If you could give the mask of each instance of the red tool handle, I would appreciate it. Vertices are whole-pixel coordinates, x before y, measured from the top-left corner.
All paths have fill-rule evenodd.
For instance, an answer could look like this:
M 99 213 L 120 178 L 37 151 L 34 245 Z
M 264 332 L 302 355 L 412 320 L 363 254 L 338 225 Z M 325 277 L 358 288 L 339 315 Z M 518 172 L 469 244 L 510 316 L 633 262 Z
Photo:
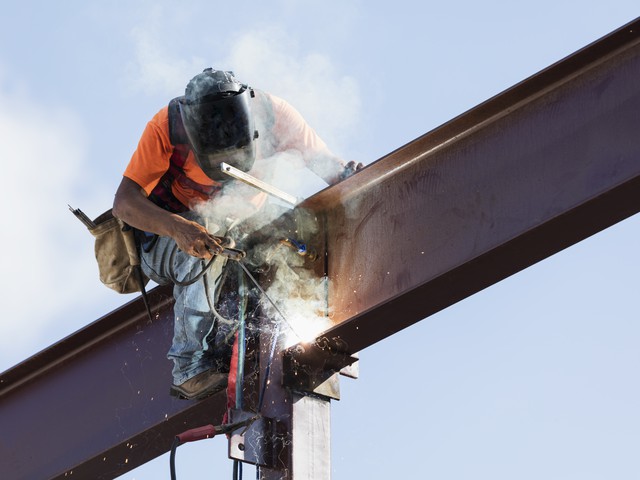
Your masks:
M 215 436 L 217 432 L 213 425 L 208 425 L 204 426 L 191 429 L 186 431 L 180 434 L 176 435 L 180 442 L 183 443 L 201 440 L 207 438 L 211 438 Z

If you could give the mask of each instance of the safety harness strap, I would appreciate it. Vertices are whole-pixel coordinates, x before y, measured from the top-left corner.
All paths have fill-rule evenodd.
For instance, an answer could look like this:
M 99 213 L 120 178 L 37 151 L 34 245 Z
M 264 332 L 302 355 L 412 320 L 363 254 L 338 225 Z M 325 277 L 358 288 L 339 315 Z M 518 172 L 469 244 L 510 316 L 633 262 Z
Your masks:
M 168 108 L 169 124 L 169 136 L 173 149 L 169 167 L 149 196 L 151 201 L 162 208 L 173 213 L 182 213 L 189 210 L 188 206 L 184 205 L 173 193 L 172 185 L 177 181 L 189 188 L 209 196 L 213 195 L 220 187 L 215 185 L 210 186 L 197 183 L 187 177 L 184 171 L 184 167 L 191 149 L 190 148 L 180 113 L 180 96 L 170 101 Z

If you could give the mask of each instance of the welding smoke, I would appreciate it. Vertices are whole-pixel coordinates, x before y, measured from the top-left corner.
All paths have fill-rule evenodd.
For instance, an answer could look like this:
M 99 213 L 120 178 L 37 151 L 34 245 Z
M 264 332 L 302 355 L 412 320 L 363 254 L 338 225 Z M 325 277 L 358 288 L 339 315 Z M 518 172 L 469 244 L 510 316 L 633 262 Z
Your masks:
M 194 208 L 205 220 L 211 233 L 234 238 L 239 248 L 246 244 L 251 244 L 246 263 L 251 267 L 269 271 L 269 283 L 264 289 L 269 298 L 277 305 L 277 309 L 263 297 L 260 302 L 267 317 L 287 324 L 282 330 L 289 333 L 287 342 L 295 343 L 313 338 L 316 333 L 325 329 L 329 324 L 326 300 L 327 280 L 315 277 L 306 263 L 310 260 L 281 243 L 283 234 L 269 226 L 291 207 L 271 197 L 252 186 L 229 178 L 219 193 L 211 200 Z M 306 171 L 307 160 L 301 152 L 293 149 L 258 158 L 249 174 L 299 198 L 316 190 L 302 173 Z M 305 236 L 299 240 L 307 242 L 319 233 L 314 220 L 301 215 L 296 215 L 296 228 Z M 268 145 L 261 144 L 268 136 L 262 135 L 256 140 L 258 153 L 268 151 Z M 265 126 L 265 119 L 258 116 L 255 124 Z M 259 233 L 260 240 L 256 245 L 252 238 Z M 320 181 L 321 186 L 327 185 Z
M 269 280 L 268 285 L 263 287 L 268 298 L 261 298 L 260 302 L 265 316 L 275 322 L 285 322 L 283 332 L 287 333 L 284 343 L 290 344 L 313 339 L 315 335 L 329 326 L 326 294 L 328 286 L 326 278 L 317 278 L 307 264 L 309 260 L 281 242 L 282 233 L 270 226 L 275 219 L 283 213 L 283 208 L 268 208 L 269 200 L 265 194 L 257 191 L 248 185 L 233 181 L 226 184 L 219 196 L 211 201 L 197 207 L 198 213 L 204 217 L 208 225 L 215 226 L 217 235 L 226 235 L 234 238 L 241 249 L 245 242 L 250 243 L 252 235 L 259 234 L 261 242 L 251 247 L 246 260 L 250 267 L 258 268 L 267 273 Z M 314 221 L 303 222 L 300 218 L 296 225 L 309 239 L 318 233 Z

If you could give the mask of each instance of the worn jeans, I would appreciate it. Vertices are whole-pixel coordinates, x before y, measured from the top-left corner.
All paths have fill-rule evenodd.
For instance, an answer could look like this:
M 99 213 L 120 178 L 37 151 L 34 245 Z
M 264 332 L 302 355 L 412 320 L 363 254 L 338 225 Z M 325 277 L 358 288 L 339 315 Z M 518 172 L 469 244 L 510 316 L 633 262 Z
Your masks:
M 220 289 L 225 277 L 225 259 L 218 256 L 205 275 L 190 285 L 181 285 L 197 276 L 208 262 L 181 252 L 172 238 L 159 236 L 149 251 L 141 251 L 142 269 L 147 276 L 160 285 L 174 283 L 173 293 L 175 298 L 174 313 L 174 332 L 172 345 L 167 356 L 174 362 L 173 375 L 174 384 L 178 385 L 198 374 L 212 368 L 221 372 L 228 372 L 234 333 L 237 326 L 237 292 L 229 291 L 220 296 Z

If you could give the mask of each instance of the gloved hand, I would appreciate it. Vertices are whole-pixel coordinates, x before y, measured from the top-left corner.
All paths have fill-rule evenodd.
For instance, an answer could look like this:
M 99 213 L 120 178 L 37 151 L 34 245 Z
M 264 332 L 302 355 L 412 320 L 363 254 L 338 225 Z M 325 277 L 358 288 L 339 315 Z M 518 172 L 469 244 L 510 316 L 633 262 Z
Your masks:
M 345 165 L 344 170 L 340 175 L 338 179 L 343 180 L 348 177 L 352 175 L 357 171 L 363 168 L 364 164 L 360 162 L 358 164 L 354 161 L 350 161 Z
M 194 221 L 189 220 L 179 216 L 173 216 L 172 219 L 170 236 L 174 239 L 180 250 L 192 256 L 207 259 L 211 259 L 213 255 L 220 253 L 223 249 L 219 242 L 219 237 L 216 237 L 209 233 L 205 227 Z

